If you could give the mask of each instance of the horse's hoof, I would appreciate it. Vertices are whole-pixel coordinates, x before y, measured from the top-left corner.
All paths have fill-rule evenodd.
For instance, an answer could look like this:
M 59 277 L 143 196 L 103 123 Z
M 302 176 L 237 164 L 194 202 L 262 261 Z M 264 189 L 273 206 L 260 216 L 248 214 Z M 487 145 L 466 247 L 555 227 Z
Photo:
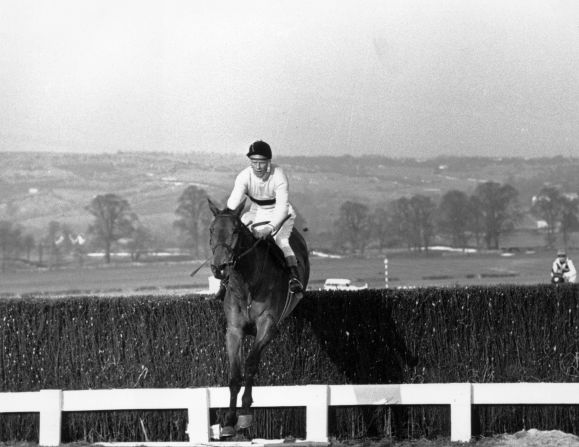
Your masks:
M 235 428 L 231 426 L 224 426 L 226 427 L 222 427 L 220 433 L 220 438 L 226 438 L 230 437 L 235 436 L 236 432 Z
M 249 414 L 245 415 L 241 414 L 242 415 L 238 415 L 238 419 L 236 427 L 239 429 L 245 429 L 250 427 L 253 423 L 253 415 Z

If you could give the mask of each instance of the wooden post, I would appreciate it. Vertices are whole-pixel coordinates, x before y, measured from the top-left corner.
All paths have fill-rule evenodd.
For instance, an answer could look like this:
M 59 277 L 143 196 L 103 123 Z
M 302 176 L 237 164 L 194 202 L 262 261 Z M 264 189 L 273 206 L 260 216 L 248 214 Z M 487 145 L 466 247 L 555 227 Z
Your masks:
M 451 401 L 451 441 L 456 442 L 470 442 L 472 434 L 472 416 L 471 412 L 472 408 L 472 387 L 470 383 L 457 383 L 452 386 L 455 391 Z
M 306 404 L 306 440 L 312 442 L 328 442 L 328 421 L 329 399 L 329 386 L 325 385 L 308 385 L 308 401 Z
M 210 441 L 210 434 L 209 403 L 209 390 L 206 388 L 200 388 L 196 389 L 187 389 L 188 411 L 188 421 L 187 432 L 190 443 L 206 443 Z
M 51 447 L 60 445 L 61 437 L 61 419 L 63 400 L 61 390 L 40 390 L 41 402 L 39 421 L 39 445 L 43 447 Z

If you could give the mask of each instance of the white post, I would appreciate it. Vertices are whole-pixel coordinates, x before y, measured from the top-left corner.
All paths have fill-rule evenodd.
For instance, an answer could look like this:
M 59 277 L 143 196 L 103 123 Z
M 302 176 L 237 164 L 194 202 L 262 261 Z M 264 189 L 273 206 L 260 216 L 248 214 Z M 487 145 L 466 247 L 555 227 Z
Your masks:
M 206 443 L 210 441 L 209 398 L 209 390 L 206 388 L 200 388 L 196 389 L 188 389 L 186 390 L 188 402 L 188 422 L 187 433 L 189 438 L 189 442 L 194 443 Z
M 385 288 L 388 288 L 389 286 L 388 269 L 388 259 L 386 258 L 384 258 L 384 263 L 385 281 Z
M 325 385 L 307 385 L 308 389 L 308 401 L 306 404 L 306 440 L 312 442 L 328 442 L 328 424 L 329 390 L 329 386 Z
M 472 434 L 471 420 L 472 398 L 472 387 L 470 383 L 459 383 L 453 385 L 456 389 L 451 401 L 451 442 L 470 442 Z
M 39 419 L 39 446 L 46 447 L 60 446 L 61 437 L 61 419 L 63 400 L 62 390 L 42 390 L 39 392 L 41 399 L 41 405 Z

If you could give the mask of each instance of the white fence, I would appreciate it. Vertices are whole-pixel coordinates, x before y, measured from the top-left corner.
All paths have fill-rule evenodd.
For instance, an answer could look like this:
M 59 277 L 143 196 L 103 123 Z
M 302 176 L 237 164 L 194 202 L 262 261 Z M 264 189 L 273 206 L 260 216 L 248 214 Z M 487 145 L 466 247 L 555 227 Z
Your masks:
M 311 442 L 328 442 L 328 406 L 387 405 L 449 405 L 451 417 L 451 440 L 468 442 L 471 437 L 471 406 L 490 404 L 579 404 L 579 383 L 514 383 L 492 384 L 451 383 L 447 384 L 357 385 L 311 385 L 301 386 L 255 387 L 253 393 L 254 407 L 306 407 L 306 441 Z M 227 388 L 189 388 L 185 389 L 123 389 L 68 391 L 56 390 L 43 390 L 35 392 L 0 393 L 0 413 L 40 412 L 39 442 L 40 446 L 59 446 L 61 439 L 61 412 L 116 410 L 159 409 L 187 409 L 189 443 L 174 443 L 170 444 L 195 445 L 206 444 L 210 441 L 209 408 L 228 408 L 229 392 Z M 145 444 L 141 442 L 133 445 Z

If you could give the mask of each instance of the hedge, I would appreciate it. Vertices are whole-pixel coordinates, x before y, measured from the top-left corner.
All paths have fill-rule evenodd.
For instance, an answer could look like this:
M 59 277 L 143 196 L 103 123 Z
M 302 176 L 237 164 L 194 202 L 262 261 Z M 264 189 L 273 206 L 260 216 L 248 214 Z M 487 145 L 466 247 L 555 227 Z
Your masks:
M 579 303 L 577 286 L 518 286 L 435 288 L 407 290 L 367 290 L 352 292 L 309 292 L 263 355 L 257 385 L 380 383 L 502 382 L 576 382 L 579 376 Z M 224 341 L 225 323 L 220 303 L 195 296 L 177 298 L 147 296 L 119 298 L 82 296 L 58 299 L 36 298 L 0 300 L 0 391 L 27 391 L 44 389 L 155 388 L 226 386 L 228 369 Z M 150 440 L 185 441 L 186 413 L 182 411 L 133 411 L 123 412 L 67 413 L 63 420 L 63 441 L 138 441 Z M 401 438 L 446 435 L 450 432 L 448 409 L 435 407 L 331 408 L 329 433 L 337 438 L 392 435 Z M 480 433 L 485 435 L 524 428 L 555 428 L 578 434 L 577 406 L 518 407 L 477 406 L 474 416 Z M 305 435 L 305 410 L 295 409 L 256 410 L 256 423 L 247 436 L 271 438 Z M 0 415 L 0 440 L 34 440 L 38 435 L 38 415 Z M 212 423 L 220 421 L 222 409 L 211 413 Z

